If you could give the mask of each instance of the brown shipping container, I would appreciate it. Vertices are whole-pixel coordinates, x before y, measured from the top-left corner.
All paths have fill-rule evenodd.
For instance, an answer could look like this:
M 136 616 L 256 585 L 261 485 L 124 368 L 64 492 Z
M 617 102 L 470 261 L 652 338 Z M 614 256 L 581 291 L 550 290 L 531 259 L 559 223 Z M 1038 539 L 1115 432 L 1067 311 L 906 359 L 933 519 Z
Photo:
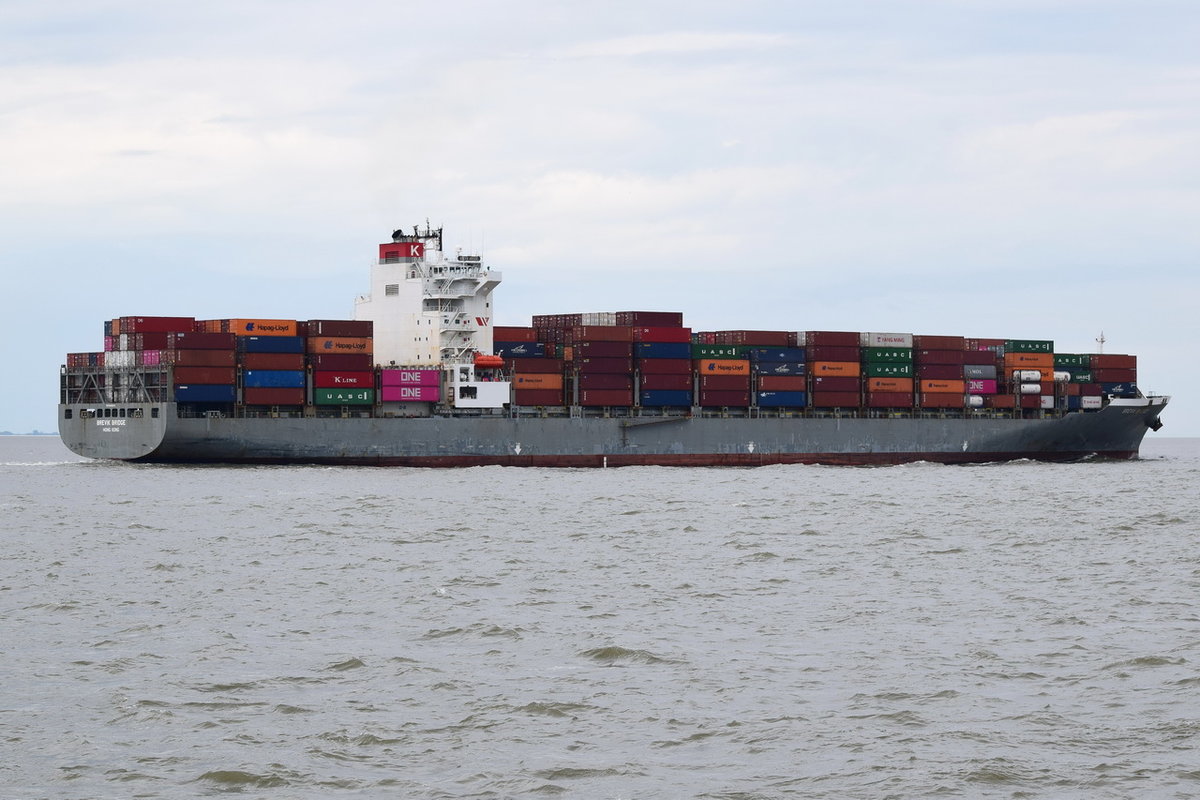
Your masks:
M 309 320 L 298 324 L 298 335 L 310 337 L 373 338 L 373 320 Z
M 848 361 L 844 362 L 809 362 L 808 368 L 809 376 L 824 375 L 853 376 L 859 376 L 861 371 L 861 365 L 856 361 Z
M 914 349 L 914 362 L 918 364 L 963 365 L 965 354 L 963 350 L 933 349 L 924 349 L 918 350 Z
M 1089 359 L 1091 368 L 1096 369 L 1136 369 L 1137 365 L 1137 359 L 1135 355 L 1115 354 L 1092 354 Z
M 699 392 L 699 405 L 706 407 L 748 407 L 750 403 L 750 391 L 722 390 L 710 390 Z
M 563 386 L 563 378 L 562 374 L 538 373 L 521 373 L 513 375 L 512 384 L 517 391 L 529 389 L 544 390 L 554 390 L 561 393 Z
M 1092 376 L 1094 381 L 1099 383 L 1110 382 L 1126 382 L 1135 383 L 1137 380 L 1137 370 L 1129 368 L 1092 368 Z
M 370 370 L 373 366 L 373 358 L 372 354 L 328 353 L 313 353 L 308 356 L 308 361 L 314 368 L 334 370 Z
M 562 390 L 546 389 L 525 389 L 514 392 L 514 401 L 516 405 L 527 406 L 559 406 L 565 404 Z
M 119 329 L 119 333 L 162 333 L 178 331 L 192 331 L 195 327 L 195 319 L 191 317 L 151 317 L 130 316 L 119 318 Z M 118 331 L 114 331 L 114 335 L 118 333 Z
M 723 359 L 702 359 L 695 362 L 695 373 L 702 375 L 742 375 L 749 376 L 751 372 L 751 363 L 747 360 Z
M 576 378 L 578 387 L 587 390 L 612 390 L 633 391 L 633 379 L 632 375 L 617 373 L 581 373 Z
M 305 362 L 304 355 L 299 353 L 241 353 L 239 362 L 245 369 L 279 370 L 304 370 Z
M 234 384 L 236 379 L 236 369 L 232 367 L 218 367 L 176 366 L 173 371 L 173 381 L 174 385 L 187 384 L 223 384 L 227 385 Z
M 861 398 L 859 392 L 822 392 L 812 391 L 810 395 L 810 405 L 819 408 L 854 408 L 860 406 Z
M 1101 385 L 1098 383 L 1084 383 L 1082 384 L 1077 384 L 1081 396 L 1101 396 L 1103 393 Z
M 803 346 L 811 347 L 816 346 L 828 346 L 859 347 L 861 342 L 861 332 L 823 331 L 809 331 L 803 334 Z M 799 341 L 799 334 L 796 340 Z
M 571 363 L 580 373 L 607 373 L 632 374 L 633 368 L 633 362 L 631 358 L 582 358 L 576 357 Z
M 233 366 L 235 362 L 235 352 L 231 350 L 174 350 L 172 351 L 162 351 L 162 363 L 171 364 L 178 366 L 199 366 L 212 367 Z
M 676 327 L 633 327 L 634 342 L 690 343 L 692 339 L 690 328 Z
M 579 391 L 579 405 L 592 407 L 603 406 L 633 406 L 633 395 L 632 390 L 588 389 Z
M 660 374 L 643 372 L 640 379 L 640 389 L 644 391 L 651 390 L 664 390 L 691 391 L 693 379 L 690 374 Z
M 1010 394 L 997 394 L 995 395 L 988 395 L 984 396 L 984 403 L 986 408 L 1001 409 L 1010 409 L 1015 408 L 1016 402 L 1016 398 Z
M 348 337 L 327 337 L 319 336 L 306 339 L 307 352 L 315 354 L 320 353 L 373 354 L 373 338 L 361 337 L 352 338 Z
M 721 344 L 768 347 L 787 347 L 789 340 L 788 332 L 782 331 L 733 330 L 733 331 L 717 331 L 714 343 Z
M 1006 340 L 1002 339 L 986 338 L 966 338 L 964 349 L 968 351 L 985 351 L 993 353 L 1000 352 L 1005 347 Z
M 536 328 L 531 327 L 495 326 L 493 329 L 493 341 L 498 342 L 537 342 Z
M 572 347 L 573 359 L 577 360 L 587 358 L 628 358 L 632 356 L 633 343 L 612 341 L 576 341 Z
M 739 375 L 725 375 L 703 374 L 699 376 L 699 385 L 702 392 L 707 391 L 748 391 L 750 387 L 750 377 Z
M 305 388 L 251 387 L 243 389 L 243 402 L 248 405 L 268 405 L 272 406 L 287 405 L 305 405 Z
M 632 326 L 593 326 L 575 325 L 570 330 L 570 339 L 571 343 L 587 341 L 600 341 L 633 342 Z
M 963 408 L 966 402 L 965 394 L 961 393 L 939 392 L 923 392 L 918 395 L 918 405 L 923 408 Z
M 857 392 L 861 390 L 861 378 L 852 376 L 828 375 L 815 375 L 809 377 L 809 384 L 813 392 Z
M 804 376 L 784 376 L 764 375 L 759 377 L 758 382 L 758 391 L 807 391 L 807 378 Z
M 1041 409 L 1041 395 L 1022 395 L 1019 399 L 1020 407 L 1023 409 Z
M 851 347 L 847 346 L 818 345 L 806 347 L 806 360 L 810 362 L 842 362 L 859 361 L 861 357 L 861 348 L 857 346 Z
M 506 366 L 515 373 L 562 373 L 564 366 L 564 361 L 560 359 L 548 358 L 515 358 L 506 360 Z
M 643 375 L 657 374 L 668 375 L 690 375 L 692 370 L 692 362 L 688 359 L 642 359 L 637 362 L 637 367 Z
M 683 323 L 683 312 L 639 311 L 614 312 L 617 325 L 626 326 L 660 327 L 673 328 L 681 327 Z
M 168 342 L 161 347 L 146 347 L 142 349 L 213 349 L 236 349 L 236 337 L 231 333 L 185 332 L 176 332 L 168 335 Z
M 919 391 L 926 394 L 949 393 L 966 394 L 966 382 L 963 380 L 920 380 Z
M 913 394 L 909 392 L 876 391 L 866 393 L 866 406 L 873 408 L 911 408 L 914 401 Z
M 912 395 L 914 388 L 914 380 L 909 378 L 875 377 L 866 379 L 866 388 L 868 392 L 885 394 L 888 393 L 906 393 Z
M 914 335 L 913 340 L 914 350 L 964 350 L 966 346 L 966 338 L 957 336 L 944 336 Z

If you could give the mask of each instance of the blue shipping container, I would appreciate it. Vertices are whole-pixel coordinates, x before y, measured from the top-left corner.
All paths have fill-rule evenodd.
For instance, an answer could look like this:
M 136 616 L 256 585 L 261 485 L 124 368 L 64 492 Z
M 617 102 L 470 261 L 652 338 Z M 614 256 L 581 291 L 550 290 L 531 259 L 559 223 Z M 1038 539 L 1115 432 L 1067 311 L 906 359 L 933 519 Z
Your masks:
M 544 343 L 522 342 L 494 342 L 492 351 L 495 355 L 507 358 L 544 357 Z
M 237 336 L 238 349 L 242 352 L 259 353 L 304 353 L 304 338 L 296 336 Z
M 243 384 L 246 388 L 305 388 L 305 373 L 301 370 L 245 370 Z
M 800 391 L 777 391 L 773 392 L 757 392 L 757 406 L 764 407 L 794 407 L 798 408 L 807 406 L 807 393 Z
M 200 384 L 196 385 L 180 385 L 175 387 L 175 402 L 199 402 L 232 403 L 235 399 L 235 387 L 231 385 L 209 384 Z
M 640 405 L 645 406 L 692 406 L 692 393 L 687 390 L 647 390 L 640 393 Z
M 657 358 L 688 359 L 692 358 L 692 345 L 687 342 L 636 342 L 634 346 L 633 355 L 637 358 Z
M 1119 397 L 1136 397 L 1138 393 L 1137 385 L 1131 382 L 1121 382 L 1117 383 L 1111 382 L 1102 382 L 1100 385 L 1102 393 L 1108 395 L 1113 395 Z
M 760 361 L 758 362 L 752 362 L 752 369 L 755 374 L 760 375 L 770 375 L 801 376 L 806 374 L 806 366 L 805 362 L 782 362 Z
M 804 362 L 806 358 L 806 348 L 750 348 L 747 352 L 750 360 L 768 362 Z

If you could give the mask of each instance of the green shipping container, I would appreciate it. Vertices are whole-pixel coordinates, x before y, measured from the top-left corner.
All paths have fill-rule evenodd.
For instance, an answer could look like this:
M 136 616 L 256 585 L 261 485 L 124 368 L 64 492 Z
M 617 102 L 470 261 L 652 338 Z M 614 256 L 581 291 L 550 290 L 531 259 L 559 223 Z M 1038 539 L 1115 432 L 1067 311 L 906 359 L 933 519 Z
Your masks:
M 864 366 L 863 371 L 865 377 L 914 377 L 914 366 L 910 363 L 869 363 Z
M 1054 367 L 1086 367 L 1090 366 L 1090 355 L 1082 354 L 1074 354 L 1056 353 L 1054 356 Z
M 314 388 L 314 402 L 318 405 L 371 405 L 375 401 L 375 389 L 340 389 Z
M 1054 348 L 1053 341 L 1043 340 L 1006 340 L 1005 345 L 1005 353 L 1054 353 Z
M 1094 383 L 1093 374 L 1090 369 L 1070 368 L 1069 371 L 1071 375 L 1070 382 L 1073 383 Z
M 691 350 L 693 360 L 710 359 L 742 359 L 744 348 L 738 345 L 727 345 L 693 344 Z
M 884 363 L 913 363 L 913 348 L 881 348 L 869 347 L 862 350 L 862 361 L 867 364 Z

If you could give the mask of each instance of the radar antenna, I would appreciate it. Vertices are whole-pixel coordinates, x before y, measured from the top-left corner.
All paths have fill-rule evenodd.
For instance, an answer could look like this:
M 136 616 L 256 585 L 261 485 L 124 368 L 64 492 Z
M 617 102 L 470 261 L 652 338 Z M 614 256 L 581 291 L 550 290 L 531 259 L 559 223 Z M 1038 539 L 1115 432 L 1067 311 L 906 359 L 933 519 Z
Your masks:
M 1098 346 L 1098 353 L 1103 355 L 1103 350 L 1105 342 L 1107 341 L 1104 335 L 1103 331 L 1101 331 L 1099 336 L 1095 340 Z

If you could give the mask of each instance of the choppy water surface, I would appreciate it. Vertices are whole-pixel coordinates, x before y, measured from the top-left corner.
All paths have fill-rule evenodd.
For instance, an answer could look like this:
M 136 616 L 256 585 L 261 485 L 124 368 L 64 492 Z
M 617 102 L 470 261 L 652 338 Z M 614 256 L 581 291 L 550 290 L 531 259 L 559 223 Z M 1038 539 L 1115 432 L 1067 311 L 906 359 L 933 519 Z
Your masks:
M 240 792 L 263 797 L 581 798 L 1200 797 L 1200 618 L 1200 440 L 1148 439 L 1140 462 L 855 468 L 785 466 L 744 469 L 625 468 L 609 470 L 164 467 L 78 461 L 51 438 L 0 437 L 0 680 L 0 794 L 8 798 L 182 798 Z

